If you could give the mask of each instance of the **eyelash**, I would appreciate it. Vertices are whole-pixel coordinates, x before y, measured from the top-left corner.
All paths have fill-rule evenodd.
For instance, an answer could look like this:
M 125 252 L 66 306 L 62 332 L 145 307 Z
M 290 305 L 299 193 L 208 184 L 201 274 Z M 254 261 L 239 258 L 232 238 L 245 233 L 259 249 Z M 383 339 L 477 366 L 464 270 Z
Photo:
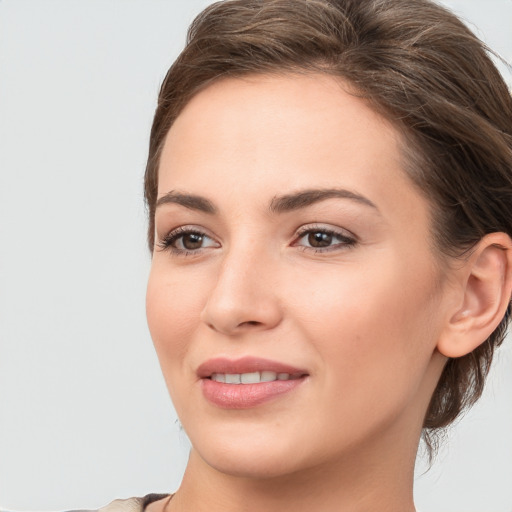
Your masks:
M 189 256 L 196 255 L 202 252 L 206 248 L 200 248 L 192 250 L 190 249 L 182 249 L 178 248 L 173 245 L 181 238 L 181 239 L 186 235 L 196 235 L 205 238 L 212 239 L 207 234 L 200 230 L 184 226 L 175 229 L 169 233 L 162 239 L 157 244 L 160 249 L 165 251 L 169 251 L 175 255 L 180 256 Z
M 304 251 L 313 251 L 315 254 L 339 250 L 341 248 L 350 248 L 356 245 L 357 241 L 356 237 L 331 229 L 320 226 L 309 226 L 301 228 L 297 233 L 295 240 L 292 245 L 299 248 Z M 202 247 L 195 249 L 180 249 L 174 245 L 177 241 L 181 239 L 186 235 L 196 235 L 205 239 L 214 240 L 201 230 L 184 226 L 175 229 L 169 233 L 156 244 L 161 250 L 168 251 L 178 256 L 191 256 L 200 254 L 204 250 L 208 247 Z M 341 241 L 331 246 L 316 248 L 309 246 L 299 245 L 296 243 L 306 236 L 316 233 L 321 233 Z
M 355 236 L 347 234 L 344 232 L 338 231 L 321 226 L 308 226 L 300 229 L 297 234 L 296 240 L 299 241 L 307 235 L 318 233 L 331 236 L 332 238 L 336 238 L 341 241 L 328 247 L 317 248 L 305 246 L 299 246 L 294 241 L 293 245 L 299 247 L 304 251 L 312 251 L 315 253 L 322 253 L 339 250 L 341 248 L 350 248 L 356 245 L 357 241 Z

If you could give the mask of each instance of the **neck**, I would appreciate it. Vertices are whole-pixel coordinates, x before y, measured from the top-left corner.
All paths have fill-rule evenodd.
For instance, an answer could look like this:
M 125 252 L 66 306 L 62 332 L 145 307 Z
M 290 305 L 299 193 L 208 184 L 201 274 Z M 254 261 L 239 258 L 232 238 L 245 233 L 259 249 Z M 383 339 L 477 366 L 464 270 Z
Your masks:
M 325 512 L 367 512 L 372 509 L 381 512 L 414 512 L 412 493 L 415 457 L 420 431 L 405 437 L 396 438 L 396 433 L 390 432 L 385 436 L 380 435 L 378 442 L 345 454 L 341 461 L 338 457 L 323 464 L 283 476 L 268 478 L 253 478 L 223 473 L 210 466 L 192 449 L 181 487 L 167 508 L 167 512 L 238 512 L 242 510 L 246 512 L 280 512 L 284 509 L 296 512 L 309 512 L 316 509 Z

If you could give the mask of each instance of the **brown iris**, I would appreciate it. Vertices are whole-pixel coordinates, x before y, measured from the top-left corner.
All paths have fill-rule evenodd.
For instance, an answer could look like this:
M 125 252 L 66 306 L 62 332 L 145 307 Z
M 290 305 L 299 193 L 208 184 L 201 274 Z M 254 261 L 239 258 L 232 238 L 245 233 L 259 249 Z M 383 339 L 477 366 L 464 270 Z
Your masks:
M 189 233 L 182 236 L 182 243 L 184 248 L 188 250 L 193 250 L 201 248 L 203 241 L 203 235 L 195 233 Z
M 317 232 L 313 232 L 308 235 L 308 242 L 312 247 L 316 247 L 318 248 L 330 246 L 332 242 L 333 235 L 329 233 L 319 231 Z

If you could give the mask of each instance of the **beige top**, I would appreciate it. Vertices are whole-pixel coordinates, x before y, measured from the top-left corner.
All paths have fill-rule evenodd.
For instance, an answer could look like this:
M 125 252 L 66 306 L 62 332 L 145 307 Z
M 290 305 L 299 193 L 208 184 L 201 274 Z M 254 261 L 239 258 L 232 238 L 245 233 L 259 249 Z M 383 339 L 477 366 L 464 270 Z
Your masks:
M 164 494 L 152 494 L 142 498 L 118 499 L 99 509 L 97 512 L 143 512 L 148 505 L 154 502 L 169 496 Z M 82 511 L 74 511 L 78 512 Z
M 131 498 L 127 499 L 119 499 L 115 500 L 109 504 L 99 509 L 98 512 L 143 512 L 144 508 L 144 502 L 143 498 Z

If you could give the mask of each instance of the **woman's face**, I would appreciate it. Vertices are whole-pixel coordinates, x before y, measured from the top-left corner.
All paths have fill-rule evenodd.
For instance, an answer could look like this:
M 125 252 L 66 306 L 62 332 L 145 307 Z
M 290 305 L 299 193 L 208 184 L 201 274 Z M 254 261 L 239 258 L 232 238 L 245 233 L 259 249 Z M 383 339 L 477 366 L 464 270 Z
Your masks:
M 402 170 L 399 133 L 355 96 L 347 94 L 335 79 L 323 75 L 291 76 L 257 76 L 219 81 L 193 97 L 168 133 L 161 158 L 156 223 L 156 241 L 147 294 L 148 323 L 175 408 L 197 454 L 212 467 L 231 474 L 261 476 L 279 475 L 342 459 L 344 455 L 397 448 L 401 441 L 417 435 L 441 366 L 434 346 L 444 323 L 443 306 L 447 292 L 431 248 L 429 207 Z

